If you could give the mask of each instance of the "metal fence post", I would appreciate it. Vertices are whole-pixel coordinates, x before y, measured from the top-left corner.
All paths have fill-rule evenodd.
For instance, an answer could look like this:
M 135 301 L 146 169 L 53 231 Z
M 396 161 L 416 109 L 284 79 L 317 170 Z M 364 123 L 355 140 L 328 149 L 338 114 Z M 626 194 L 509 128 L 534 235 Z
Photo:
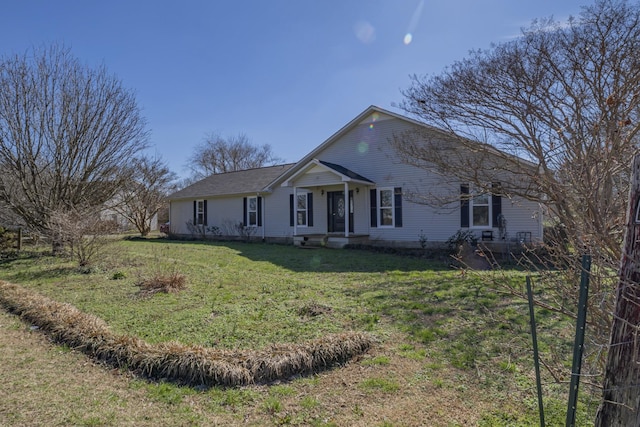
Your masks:
M 531 330 L 533 345 L 534 364 L 535 370 L 538 400 L 540 423 L 541 427 L 545 427 L 543 401 L 540 372 L 538 348 L 536 326 L 534 311 L 534 302 L 530 276 L 526 276 L 526 286 L 529 304 L 529 309 Z
M 575 420 L 577 404 L 579 381 L 584 343 L 584 339 L 586 324 L 586 317 L 589 282 L 589 275 L 591 263 L 591 256 L 587 255 L 583 255 L 582 260 L 582 267 L 578 308 L 574 346 L 572 369 L 569 394 L 569 398 L 566 421 L 566 426 L 571 427 L 575 426 Z

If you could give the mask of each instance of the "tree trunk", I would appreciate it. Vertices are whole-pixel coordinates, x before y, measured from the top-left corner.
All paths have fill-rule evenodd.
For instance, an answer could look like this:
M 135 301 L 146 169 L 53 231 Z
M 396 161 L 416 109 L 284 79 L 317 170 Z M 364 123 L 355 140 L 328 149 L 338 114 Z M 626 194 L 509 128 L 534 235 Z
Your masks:
M 640 200 L 640 156 L 636 155 L 633 160 L 630 191 L 628 204 L 626 228 L 616 294 L 616 306 L 611 330 L 609 350 L 606 367 L 602 400 L 596 416 L 595 427 L 623 426 L 640 426 L 640 338 L 639 334 L 640 330 L 640 218 L 637 217 Z

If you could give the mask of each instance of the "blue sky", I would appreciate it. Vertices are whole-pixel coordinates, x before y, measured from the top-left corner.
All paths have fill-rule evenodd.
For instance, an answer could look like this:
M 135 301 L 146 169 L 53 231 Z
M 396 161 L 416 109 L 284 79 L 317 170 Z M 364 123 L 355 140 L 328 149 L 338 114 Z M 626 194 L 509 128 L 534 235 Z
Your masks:
M 22 53 L 33 46 L 61 43 L 70 48 L 73 54 L 89 66 L 104 65 L 135 93 L 151 131 L 152 154 L 159 154 L 177 174 L 187 176 L 186 163 L 194 148 L 212 131 L 228 136 L 246 133 L 255 145 L 270 144 L 275 154 L 287 162 L 296 162 L 371 104 L 395 111 L 391 104 L 402 101 L 400 90 L 409 87 L 409 75 L 437 74 L 454 61 L 464 58 L 471 49 L 486 48 L 514 37 L 535 18 L 552 17 L 562 21 L 593 2 L 580 0 L 222 0 L 126 0 L 93 1 L 89 0 L 23 0 L 3 2 L 0 32 L 1 55 Z

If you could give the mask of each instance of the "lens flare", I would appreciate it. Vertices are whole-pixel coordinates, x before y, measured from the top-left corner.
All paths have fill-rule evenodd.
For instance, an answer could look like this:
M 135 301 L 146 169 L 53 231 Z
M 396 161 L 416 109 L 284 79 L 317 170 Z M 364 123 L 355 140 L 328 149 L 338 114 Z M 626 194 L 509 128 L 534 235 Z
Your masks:
M 375 29 L 372 24 L 366 21 L 358 21 L 354 26 L 354 32 L 358 40 L 364 44 L 368 44 L 372 43 L 375 39 Z
M 358 153 L 361 154 L 366 154 L 369 150 L 369 145 L 368 143 L 363 141 L 363 142 L 358 143 L 357 148 Z
M 424 6 L 424 0 L 420 0 L 420 1 L 416 9 L 412 15 L 411 19 L 408 26 L 406 34 L 403 41 L 405 45 L 409 45 L 413 39 L 413 34 L 418 26 L 422 13 Z

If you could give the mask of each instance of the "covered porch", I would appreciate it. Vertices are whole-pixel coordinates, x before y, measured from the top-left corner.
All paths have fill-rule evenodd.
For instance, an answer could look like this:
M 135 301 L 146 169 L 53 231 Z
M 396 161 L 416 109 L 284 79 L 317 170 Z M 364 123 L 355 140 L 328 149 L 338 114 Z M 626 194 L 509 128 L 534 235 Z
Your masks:
M 348 244 L 360 243 L 368 241 L 370 226 L 370 210 L 369 189 L 375 186 L 374 182 L 340 165 L 319 160 L 313 159 L 281 185 L 293 188 L 290 205 L 290 222 L 293 227 L 293 242 L 299 246 L 314 246 L 343 247 Z

